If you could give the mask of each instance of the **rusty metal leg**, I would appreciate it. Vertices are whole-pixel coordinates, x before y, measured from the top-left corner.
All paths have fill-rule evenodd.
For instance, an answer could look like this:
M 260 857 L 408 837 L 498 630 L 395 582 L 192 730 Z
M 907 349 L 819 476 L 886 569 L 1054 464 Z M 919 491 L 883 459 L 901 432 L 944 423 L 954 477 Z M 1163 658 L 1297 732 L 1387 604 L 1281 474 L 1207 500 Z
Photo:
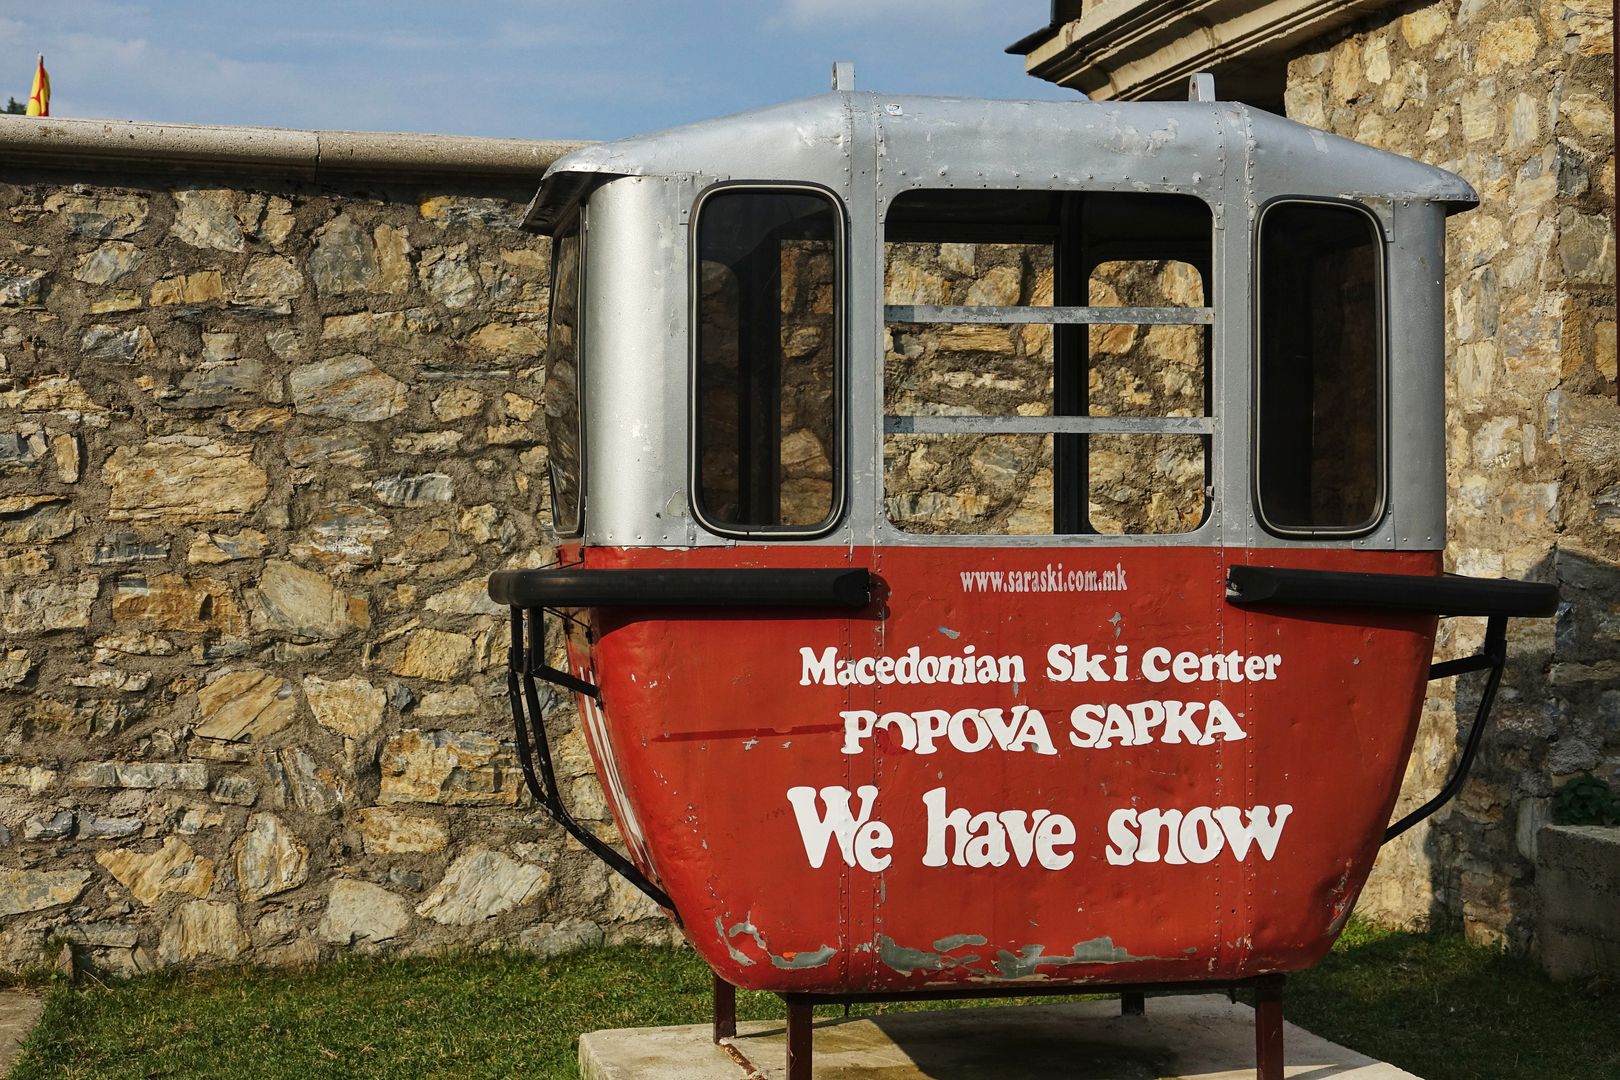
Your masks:
M 736 992 L 734 987 L 716 975 L 713 979 L 713 1042 L 718 1043 L 724 1038 L 732 1038 L 736 1036 Z
M 790 999 L 787 1003 L 787 1080 L 811 1080 L 812 1075 L 813 1008 L 812 1004 L 796 1002 Z
M 1145 994 L 1138 992 L 1123 992 L 1120 997 L 1121 1015 L 1140 1017 L 1145 1015 Z
M 1255 1023 L 1257 1066 L 1256 1070 L 1257 1080 L 1284 1080 L 1284 1052 L 1282 999 L 1283 977 L 1277 976 L 1259 981 L 1257 988 Z

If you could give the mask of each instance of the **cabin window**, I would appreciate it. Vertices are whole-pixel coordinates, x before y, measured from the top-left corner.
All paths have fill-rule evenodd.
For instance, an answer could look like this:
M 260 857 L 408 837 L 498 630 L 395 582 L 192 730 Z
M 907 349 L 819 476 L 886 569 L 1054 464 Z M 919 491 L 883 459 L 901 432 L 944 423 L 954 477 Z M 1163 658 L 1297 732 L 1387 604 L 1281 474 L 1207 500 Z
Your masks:
M 729 535 L 814 536 L 834 524 L 842 504 L 843 405 L 842 392 L 843 223 L 839 204 L 820 188 L 738 186 L 716 188 L 700 200 L 695 221 L 693 504 L 698 519 L 711 530 Z
M 1377 222 L 1366 210 L 1349 204 L 1290 201 L 1273 204 L 1262 213 L 1259 229 L 1256 495 L 1259 518 L 1270 531 L 1285 534 L 1353 534 L 1371 530 L 1382 515 L 1384 495 L 1384 327 L 1381 241 Z
M 555 237 L 553 247 L 552 287 L 546 354 L 546 370 L 543 393 L 553 520 L 555 531 L 565 537 L 579 534 L 582 524 L 582 441 L 579 372 L 580 344 L 579 323 L 582 246 L 578 222 Z
M 1117 535 L 1183 533 L 1197 528 L 1208 518 L 1211 467 L 1212 216 L 1206 203 L 1184 196 L 1124 192 L 913 191 L 894 200 L 885 223 L 884 479 L 889 521 L 907 532 L 982 535 Z

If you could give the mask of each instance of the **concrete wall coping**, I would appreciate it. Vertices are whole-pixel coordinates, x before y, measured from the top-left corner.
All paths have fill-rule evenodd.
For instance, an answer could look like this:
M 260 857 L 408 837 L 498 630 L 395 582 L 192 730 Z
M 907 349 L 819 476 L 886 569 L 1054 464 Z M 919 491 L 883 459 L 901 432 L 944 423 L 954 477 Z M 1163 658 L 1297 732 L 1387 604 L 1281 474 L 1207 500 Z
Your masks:
M 0 160 L 86 168 L 272 174 L 312 180 L 335 176 L 417 181 L 434 177 L 538 182 L 547 167 L 561 156 L 584 144 L 576 142 L 469 137 L 428 134 L 306 130 L 261 127 L 170 124 L 133 121 L 25 117 L 0 113 Z

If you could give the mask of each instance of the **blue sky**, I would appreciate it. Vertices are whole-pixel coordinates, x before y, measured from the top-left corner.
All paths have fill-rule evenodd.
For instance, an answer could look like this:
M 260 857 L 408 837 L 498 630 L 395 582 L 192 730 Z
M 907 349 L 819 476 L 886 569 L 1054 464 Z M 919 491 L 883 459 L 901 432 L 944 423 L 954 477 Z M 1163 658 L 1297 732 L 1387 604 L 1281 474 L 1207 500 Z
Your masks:
M 146 0 L 0 0 L 0 95 L 26 100 L 36 52 L 44 51 L 53 84 L 52 115 L 335 129 L 420 131 L 536 138 L 609 139 L 824 91 L 834 59 L 855 60 L 860 87 L 897 93 L 1063 98 L 1073 94 L 1024 75 L 1020 58 L 1004 55 L 1003 47 L 1047 22 L 1049 0 L 463 0 L 451 3 L 420 0 Z

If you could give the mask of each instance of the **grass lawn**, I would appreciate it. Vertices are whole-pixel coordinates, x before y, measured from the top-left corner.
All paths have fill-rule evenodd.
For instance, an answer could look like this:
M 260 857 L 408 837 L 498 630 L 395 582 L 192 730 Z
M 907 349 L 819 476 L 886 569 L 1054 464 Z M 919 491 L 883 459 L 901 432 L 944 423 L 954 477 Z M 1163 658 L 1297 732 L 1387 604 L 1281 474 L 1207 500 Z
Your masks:
M 102 1077 L 417 1078 L 573 1077 L 576 1038 L 595 1028 L 701 1022 L 707 1019 L 709 979 L 706 967 L 688 950 L 618 946 L 546 960 L 499 954 L 404 960 L 353 960 L 303 972 L 236 971 L 181 977 L 155 976 L 109 985 L 55 986 L 11 1080 Z M 1285 1002 L 1288 1018 L 1309 1029 L 1432 1080 L 1620 1080 L 1620 994 L 1553 986 L 1526 962 L 1467 944 L 1458 935 L 1396 933 L 1354 924 L 1320 968 L 1291 979 Z M 739 994 L 742 1018 L 779 1018 L 781 1005 L 770 995 Z

